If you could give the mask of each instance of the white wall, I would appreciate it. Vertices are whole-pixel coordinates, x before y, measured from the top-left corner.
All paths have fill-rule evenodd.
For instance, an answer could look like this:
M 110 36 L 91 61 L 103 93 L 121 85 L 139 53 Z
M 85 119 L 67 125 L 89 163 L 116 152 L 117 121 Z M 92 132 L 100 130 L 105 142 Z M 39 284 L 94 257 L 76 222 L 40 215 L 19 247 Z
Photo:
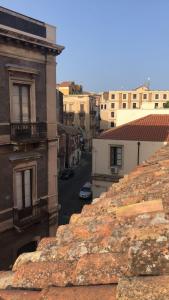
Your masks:
M 152 114 L 169 114 L 169 109 L 118 109 L 116 113 L 116 126 L 120 126 L 121 125 L 129 122 L 143 117 Z
M 123 176 L 123 175 L 127 174 L 133 170 L 137 165 L 137 160 L 138 146 L 137 141 L 117 140 L 116 140 L 93 139 L 92 160 L 92 174 L 100 174 L 111 175 L 110 160 L 110 147 L 114 145 L 122 145 L 123 147 L 123 162 L 122 167 L 119 171 L 119 175 Z M 147 159 L 157 150 L 161 148 L 164 144 L 164 142 L 152 142 L 140 141 L 140 163 Z

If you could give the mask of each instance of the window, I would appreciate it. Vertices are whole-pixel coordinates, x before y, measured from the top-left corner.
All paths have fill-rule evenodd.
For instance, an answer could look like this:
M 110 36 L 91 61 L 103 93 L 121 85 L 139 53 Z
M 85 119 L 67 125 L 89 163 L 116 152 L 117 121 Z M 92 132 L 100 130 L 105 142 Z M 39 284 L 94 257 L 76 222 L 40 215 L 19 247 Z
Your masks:
M 114 127 L 115 126 L 114 122 L 112 122 L 110 123 L 111 127 Z
M 167 94 L 163 94 L 163 99 L 167 99 Z
M 123 99 L 127 99 L 127 95 L 125 94 L 123 94 Z
M 159 99 L 159 94 L 155 94 L 155 99 Z
M 25 85 L 13 83 L 12 94 L 12 113 L 13 121 L 16 122 L 20 123 L 21 122 L 30 122 L 30 85 Z
M 111 112 L 111 117 L 114 118 L 114 112 Z
M 133 99 L 136 99 L 137 98 L 137 94 L 133 94 Z
M 137 108 L 136 105 L 136 103 L 133 103 L 133 109 Z
M 126 108 L 126 103 L 124 103 L 122 104 L 124 109 Z
M 84 112 L 84 104 L 80 104 L 80 112 Z
M 32 206 L 32 179 L 33 175 L 32 172 L 33 172 L 32 168 L 30 169 L 18 171 L 15 174 L 15 183 L 16 193 L 15 197 L 18 210 L 19 209 L 21 209 L 26 208 Z
M 73 112 L 73 104 L 69 104 L 69 112 Z
M 101 109 L 103 109 L 103 104 L 101 104 Z
M 110 149 L 110 166 L 115 166 L 122 167 L 122 146 L 112 146 Z
M 111 99 L 115 99 L 115 94 L 112 94 L 111 97 Z
M 144 100 L 147 99 L 147 94 L 143 94 L 143 98 Z
M 14 208 L 18 209 L 19 210 L 25 209 L 29 207 L 29 208 L 33 206 L 37 199 L 37 187 L 36 162 L 28 162 L 30 163 L 26 163 L 20 164 L 14 168 L 13 179 L 14 200 Z
M 158 103 L 155 103 L 155 104 L 154 108 L 158 108 Z
M 66 103 L 64 106 L 64 110 L 66 113 Z
M 111 108 L 115 108 L 115 103 L 111 103 Z
M 104 109 L 106 109 L 106 103 L 104 106 Z

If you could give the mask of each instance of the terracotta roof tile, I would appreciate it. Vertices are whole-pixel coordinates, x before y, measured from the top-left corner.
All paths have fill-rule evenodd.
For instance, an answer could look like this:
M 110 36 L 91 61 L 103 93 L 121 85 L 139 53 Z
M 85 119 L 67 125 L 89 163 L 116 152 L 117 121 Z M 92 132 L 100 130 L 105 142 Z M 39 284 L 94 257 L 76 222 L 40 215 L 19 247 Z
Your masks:
M 157 151 L 152 157 L 111 187 L 108 191 L 90 205 L 84 207 L 81 214 L 72 216 L 70 224 L 59 227 L 55 238 L 48 238 L 41 241 L 37 251 L 20 256 L 16 262 L 7 284 L 10 288 L 25 289 L 29 293 L 29 289 L 42 289 L 42 299 L 52 300 L 57 299 L 71 300 L 75 299 L 82 300 L 90 299 L 95 300 L 144 300 L 168 300 L 169 289 L 168 285 L 169 259 L 169 203 L 168 199 L 169 189 L 169 144 Z M 4 284 L 4 276 L 9 276 L 5 273 L 0 280 L 0 286 Z M 116 282 L 118 282 L 118 291 L 116 295 Z M 107 291 L 104 297 L 102 291 Z M 5 297 L 1 299 L 14 299 Z M 143 278 L 139 276 L 147 275 Z
M 99 138 L 101 139 L 122 140 L 127 140 L 148 141 L 168 141 L 169 139 L 169 115 L 157 115 L 153 114 L 155 115 L 150 115 L 117 127 L 112 129 L 110 129 L 102 133 Z

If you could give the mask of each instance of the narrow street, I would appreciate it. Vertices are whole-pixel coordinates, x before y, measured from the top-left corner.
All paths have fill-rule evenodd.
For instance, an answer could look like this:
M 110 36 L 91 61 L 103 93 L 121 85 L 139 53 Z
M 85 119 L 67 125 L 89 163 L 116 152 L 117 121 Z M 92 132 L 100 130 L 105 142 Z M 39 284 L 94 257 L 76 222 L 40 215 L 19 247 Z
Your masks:
M 81 212 L 82 206 L 90 203 L 79 199 L 79 192 L 81 187 L 87 182 L 91 180 L 91 154 L 87 153 L 83 153 L 81 161 L 79 165 L 79 166 L 74 169 L 75 173 L 75 175 L 71 178 L 67 180 L 60 180 L 59 178 L 58 185 L 58 193 L 59 203 L 61 206 L 61 208 L 59 212 L 59 225 L 65 224 L 69 222 L 70 217 L 73 213 L 77 213 Z

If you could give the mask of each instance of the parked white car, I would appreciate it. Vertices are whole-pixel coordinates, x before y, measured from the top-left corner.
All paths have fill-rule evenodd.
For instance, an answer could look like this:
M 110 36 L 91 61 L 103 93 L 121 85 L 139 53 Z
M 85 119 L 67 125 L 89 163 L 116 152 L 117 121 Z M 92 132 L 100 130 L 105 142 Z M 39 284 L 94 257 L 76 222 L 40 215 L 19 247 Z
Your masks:
M 92 191 L 91 184 L 92 183 L 88 182 L 83 185 L 83 186 L 80 190 L 79 194 L 79 198 L 85 200 L 91 200 L 92 198 Z

